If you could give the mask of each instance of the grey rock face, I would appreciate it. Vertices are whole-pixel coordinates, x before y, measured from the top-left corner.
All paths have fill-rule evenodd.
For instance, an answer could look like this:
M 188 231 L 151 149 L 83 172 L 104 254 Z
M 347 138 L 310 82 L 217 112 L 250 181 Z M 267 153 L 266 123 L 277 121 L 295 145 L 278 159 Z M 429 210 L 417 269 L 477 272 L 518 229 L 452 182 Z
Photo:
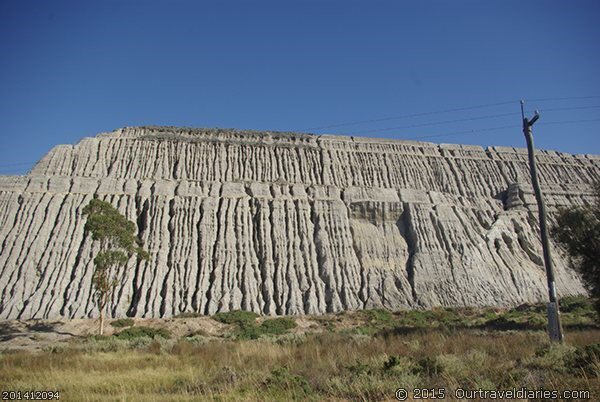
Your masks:
M 52 149 L 27 176 L 0 176 L 0 318 L 94 317 L 98 314 L 91 287 L 95 246 L 84 236 L 82 210 L 94 195 L 111 203 L 138 226 L 143 241 L 152 258 L 137 265 L 132 259 L 110 305 L 112 316 L 165 317 L 191 311 L 210 314 L 239 308 L 265 314 L 309 314 L 378 307 L 393 309 L 444 306 L 508 305 L 545 300 L 546 288 L 535 202 L 529 178 L 526 150 L 453 145 L 329 136 L 150 127 L 123 129 Z M 591 183 L 600 179 L 600 157 L 592 155 L 575 156 L 542 150 L 538 155 L 540 179 L 552 220 L 559 206 L 583 205 L 592 201 Z M 553 247 L 559 295 L 585 293 L 579 279 L 568 265 L 563 251 Z

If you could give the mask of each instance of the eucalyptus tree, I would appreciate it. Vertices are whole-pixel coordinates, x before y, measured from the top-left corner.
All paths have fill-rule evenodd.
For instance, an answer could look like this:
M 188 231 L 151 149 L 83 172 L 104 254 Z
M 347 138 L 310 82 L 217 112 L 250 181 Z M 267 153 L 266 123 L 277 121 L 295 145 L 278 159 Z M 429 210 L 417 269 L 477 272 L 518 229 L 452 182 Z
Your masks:
M 94 259 L 94 270 L 92 279 L 96 300 L 100 313 L 99 334 L 103 334 L 105 311 L 119 281 L 125 273 L 125 269 L 131 258 L 135 256 L 139 259 L 147 259 L 150 255 L 141 247 L 141 243 L 136 234 L 137 229 L 135 223 L 128 220 L 115 208 L 110 203 L 94 198 L 83 210 L 83 214 L 87 219 L 84 229 L 86 235 L 91 234 L 92 240 L 99 243 L 100 249 Z

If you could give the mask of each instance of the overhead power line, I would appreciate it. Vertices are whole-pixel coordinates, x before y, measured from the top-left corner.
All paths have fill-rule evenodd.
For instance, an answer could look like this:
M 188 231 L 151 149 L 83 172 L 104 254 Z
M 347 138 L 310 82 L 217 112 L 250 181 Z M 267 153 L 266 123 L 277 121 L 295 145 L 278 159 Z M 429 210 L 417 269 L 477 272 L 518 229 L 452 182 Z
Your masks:
M 469 130 L 465 130 L 442 133 L 427 135 L 408 137 L 407 135 L 406 139 L 413 140 L 417 140 L 421 139 L 443 137 L 448 136 L 452 136 L 464 134 L 470 134 L 493 131 L 507 129 L 520 128 L 520 125 L 506 125 L 502 126 L 481 128 L 477 128 Z M 576 120 L 567 120 L 550 122 L 538 123 L 542 125 L 575 124 L 600 121 L 600 117 L 596 119 Z
M 361 120 L 324 125 L 294 130 L 291 131 L 295 131 L 304 132 L 312 130 L 317 130 L 363 124 L 394 120 L 428 116 L 438 114 L 448 113 L 486 108 L 506 105 L 511 104 L 518 104 L 521 100 L 511 100 L 509 101 L 501 102 L 464 107 L 433 111 L 394 116 L 373 119 Z M 589 96 L 559 97 L 549 98 L 535 98 L 525 99 L 529 102 L 546 102 L 572 100 L 595 99 L 600 99 L 600 95 L 591 95 Z
M 349 135 L 353 134 L 366 133 L 378 132 L 399 129 L 404 129 L 422 127 L 444 124 L 459 123 L 459 122 L 472 121 L 493 118 L 509 116 L 518 115 L 518 112 L 514 112 L 510 113 L 507 113 L 492 115 L 481 116 L 470 118 L 459 119 L 442 121 L 418 124 L 405 126 L 401 126 L 382 128 L 378 129 L 364 130 L 354 132 L 344 133 Z
M 589 109 L 600 108 L 600 105 L 596 105 L 594 106 L 581 106 L 575 107 L 555 108 L 548 108 L 540 109 L 538 110 L 542 112 L 549 111 L 555 111 L 574 110 L 580 110 Z
M 600 121 L 600 118 L 595 118 L 597 119 L 593 119 L 573 120 L 558 121 L 552 122 L 542 122 L 538 124 L 540 125 L 549 125 L 570 124 L 575 124 L 580 123 L 593 122 Z
M 474 117 L 468 118 L 449 120 L 417 124 L 405 126 L 398 126 L 356 131 L 352 132 L 343 132 L 343 134 L 350 135 L 365 133 L 371 133 L 387 131 L 431 126 L 444 124 L 448 124 L 487 119 L 519 115 L 521 112 L 515 112 L 511 113 L 507 113 Z M 553 111 L 580 110 L 598 108 L 600 108 L 600 104 L 595 106 L 585 106 L 561 108 L 551 108 L 541 109 L 542 112 Z
M 465 107 L 442 110 L 410 114 L 388 117 L 366 120 L 357 121 L 335 124 L 307 128 L 293 131 L 301 131 L 318 130 L 322 129 L 362 124 L 401 119 L 420 117 L 438 114 L 472 110 L 505 105 L 512 104 L 516 104 L 519 100 L 510 101 L 488 104 Z
M 532 102 L 538 102 L 555 101 L 570 100 L 591 99 L 596 99 L 600 98 L 600 95 L 591 95 L 591 96 L 569 97 L 544 98 L 525 99 L 525 101 Z
M 512 104 L 518 104 L 518 100 L 509 101 L 486 104 L 441 110 L 374 119 L 349 122 L 309 128 L 300 131 L 313 130 L 386 121 L 400 119 L 429 116 L 439 114 L 481 109 Z M 479 120 L 499 117 L 512 116 L 519 113 L 514 112 L 460 119 L 449 120 L 396 127 L 391 127 L 357 131 L 344 133 L 347 134 L 354 134 L 380 132 L 392 130 L 406 129 Z M 504 126 L 480 128 L 412 137 L 406 138 L 413 140 L 486 132 L 519 127 L 514 125 L 504 125 Z M 590 95 L 592 96 L 569 97 L 541 98 L 532 98 L 526 100 L 530 102 L 563 101 L 567 100 L 600 99 L 600 95 Z M 21 162 L 6 164 L 0 164 L 0 168 L 11 168 L 1 170 L 5 172 L 14 171 L 20 171 L 26 167 L 35 165 L 38 161 L 32 162 Z M 550 125 L 575 124 L 600 121 L 600 117 L 593 119 L 552 121 L 539 123 L 539 125 Z M 600 104 L 591 106 L 583 106 L 552 108 L 547 108 L 539 109 L 543 112 L 554 111 L 580 110 L 600 108 Z M 24 166 L 24 168 L 19 168 L 19 166 Z

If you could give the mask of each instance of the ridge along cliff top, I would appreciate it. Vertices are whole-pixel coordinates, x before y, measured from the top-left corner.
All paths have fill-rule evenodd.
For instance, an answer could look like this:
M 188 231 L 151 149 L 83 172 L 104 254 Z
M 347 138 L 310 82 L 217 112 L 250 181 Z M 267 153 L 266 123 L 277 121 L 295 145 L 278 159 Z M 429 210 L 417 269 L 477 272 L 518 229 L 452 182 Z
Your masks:
M 95 138 L 129 139 L 139 138 L 138 139 L 179 141 L 234 142 L 246 145 L 268 145 L 272 144 L 280 146 L 289 145 L 320 147 L 324 144 L 335 143 L 350 144 L 374 144 L 417 147 L 424 148 L 436 148 L 442 150 L 462 150 L 483 152 L 493 150 L 498 153 L 513 152 L 526 155 L 527 149 L 523 147 L 498 146 L 492 145 L 485 148 L 479 145 L 460 144 L 441 142 L 442 143 L 407 139 L 384 138 L 360 136 L 352 136 L 340 134 L 317 134 L 301 132 L 226 128 L 203 128 L 148 125 L 150 126 L 128 126 L 116 129 L 110 132 L 104 132 L 96 135 Z M 554 155 L 583 157 L 591 159 L 600 159 L 600 155 L 592 154 L 571 154 L 553 150 L 538 149 L 536 151 L 543 154 Z M 81 141 L 95 136 L 85 136 Z

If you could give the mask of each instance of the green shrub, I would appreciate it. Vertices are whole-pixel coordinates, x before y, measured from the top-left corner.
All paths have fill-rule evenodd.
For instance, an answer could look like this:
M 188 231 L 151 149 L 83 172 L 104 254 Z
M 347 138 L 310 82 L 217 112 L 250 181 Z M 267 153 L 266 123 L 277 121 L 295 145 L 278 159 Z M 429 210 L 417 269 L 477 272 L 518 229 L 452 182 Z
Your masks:
M 365 310 L 364 313 L 369 321 L 376 324 L 387 323 L 391 322 L 393 320 L 393 316 L 391 312 L 387 310 L 383 309 L 373 309 L 369 310 Z
M 356 376 L 360 376 L 365 374 L 370 375 L 374 374 L 375 370 L 369 365 L 363 362 L 358 361 L 354 364 L 347 366 L 346 369 L 351 375 Z M 385 366 L 387 362 L 384 362 L 384 370 L 388 370 L 389 368 Z
M 400 358 L 396 356 L 390 356 L 387 361 L 384 362 L 383 367 L 384 371 L 388 371 L 401 364 L 402 362 L 401 358 Z
M 111 322 L 111 326 L 115 328 L 119 328 L 130 327 L 134 325 L 134 320 L 131 318 L 122 318 Z
M 296 327 L 296 323 L 294 319 L 289 317 L 277 317 L 279 318 L 268 319 L 263 322 L 260 326 L 261 333 L 268 334 L 278 335 L 286 333 L 287 331 Z
M 434 321 L 434 315 L 432 311 L 416 310 L 412 310 L 403 312 L 399 320 L 400 325 L 404 326 L 419 327 L 427 327 L 431 326 Z
M 581 295 L 575 296 L 569 296 L 565 297 L 560 300 L 560 309 L 562 313 L 576 312 L 582 314 L 587 314 L 594 311 L 593 303 L 590 299 L 585 296 Z
M 440 375 L 443 371 L 443 367 L 440 363 L 436 357 L 427 356 L 418 360 L 417 365 L 415 368 L 415 373 L 423 374 L 431 377 Z
M 138 326 L 125 329 L 114 336 L 120 339 L 130 340 L 143 337 L 152 338 L 161 337 L 167 339 L 171 337 L 171 333 L 167 329 L 161 328 L 154 328 L 142 326 Z
M 598 371 L 600 360 L 600 343 L 593 344 L 578 347 L 574 353 L 569 364 L 570 368 L 574 369 L 575 371 L 580 370 L 584 370 L 589 375 L 598 376 L 600 373 Z
M 243 322 L 241 323 L 237 323 L 238 327 L 234 334 L 237 339 L 258 339 L 262 334 L 261 329 L 252 322 L 248 323 L 249 322 Z
M 600 343 L 596 343 L 594 344 L 590 344 L 578 349 L 577 353 L 579 354 L 587 360 L 591 361 L 594 360 L 600 360 Z
M 268 388 L 281 389 L 292 391 L 297 396 L 307 396 L 311 394 L 312 390 L 310 384 L 304 377 L 291 373 L 287 367 L 282 367 L 272 370 L 271 375 L 266 379 L 265 383 Z
M 235 311 L 217 313 L 212 317 L 217 321 L 228 324 L 246 324 L 254 322 L 258 316 L 256 313 L 248 311 L 238 310 L 233 310 Z
M 408 374 L 415 375 L 419 375 L 420 368 L 416 366 L 414 362 L 411 358 L 403 356 L 394 356 L 390 356 L 384 361 L 382 366 L 383 372 L 395 376 L 402 376 Z
M 549 370 L 563 373 L 568 372 L 573 365 L 574 358 L 576 354 L 576 348 L 573 346 L 565 344 L 552 344 L 538 349 L 533 357 L 525 360 L 529 368 L 541 370 Z
M 258 314 L 249 311 L 235 310 L 234 311 L 218 313 L 213 316 L 213 319 L 220 322 L 238 326 L 234 333 L 235 338 L 240 339 L 258 339 L 262 333 L 260 329 L 255 323 Z
M 236 325 L 237 327 L 233 334 L 236 339 L 257 339 L 263 335 L 280 335 L 284 334 L 290 329 L 297 327 L 293 318 L 285 317 L 281 317 L 270 319 L 266 319 L 261 325 L 256 325 L 255 321 L 258 315 L 254 313 L 243 311 L 234 311 L 229 313 L 218 313 L 214 318 L 221 322 Z

